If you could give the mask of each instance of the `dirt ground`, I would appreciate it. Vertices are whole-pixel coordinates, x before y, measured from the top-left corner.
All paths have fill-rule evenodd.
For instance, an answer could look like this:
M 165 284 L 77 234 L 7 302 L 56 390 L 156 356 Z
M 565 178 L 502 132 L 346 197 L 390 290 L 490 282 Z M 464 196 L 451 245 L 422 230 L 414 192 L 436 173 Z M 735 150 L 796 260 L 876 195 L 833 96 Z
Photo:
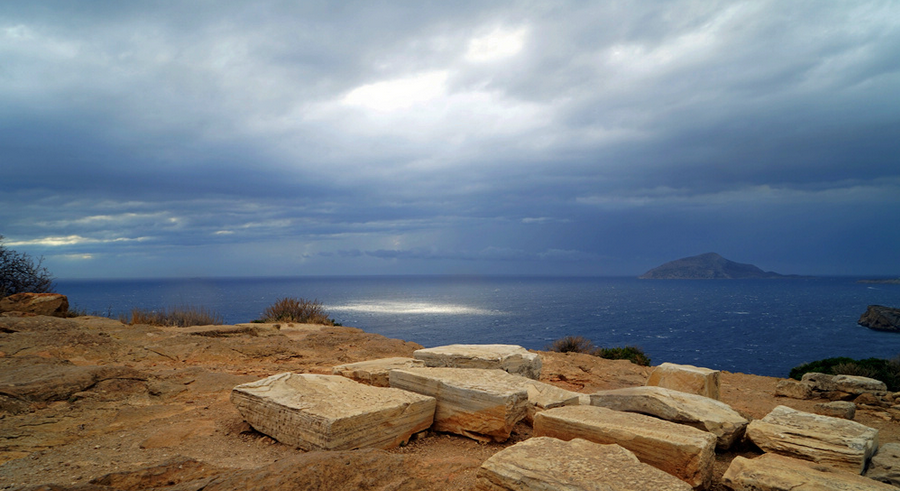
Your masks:
M 520 422 L 508 442 L 484 444 L 453 435 L 429 433 L 400 449 L 308 453 L 279 443 L 249 427 L 228 399 L 233 386 L 281 372 L 331 373 L 332 365 L 395 356 L 410 356 L 419 345 L 363 332 L 355 328 L 296 325 L 249 325 L 188 329 L 129 326 L 101 317 L 58 318 L 38 317 L 0 317 L 0 489 L 111 490 L 161 489 L 166 491 L 261 489 L 471 490 L 480 464 L 496 452 L 531 436 L 531 428 Z M 543 363 L 542 381 L 583 393 L 644 384 L 651 369 L 623 361 L 610 361 L 583 354 L 540 352 Z M 721 399 L 750 419 L 761 418 L 778 404 L 809 411 L 817 401 L 774 397 L 776 378 L 724 372 L 721 381 Z M 880 430 L 880 443 L 900 442 L 900 426 L 887 410 L 859 410 L 855 421 Z M 748 443 L 717 456 L 715 489 L 724 489 L 719 480 L 733 457 L 759 453 Z

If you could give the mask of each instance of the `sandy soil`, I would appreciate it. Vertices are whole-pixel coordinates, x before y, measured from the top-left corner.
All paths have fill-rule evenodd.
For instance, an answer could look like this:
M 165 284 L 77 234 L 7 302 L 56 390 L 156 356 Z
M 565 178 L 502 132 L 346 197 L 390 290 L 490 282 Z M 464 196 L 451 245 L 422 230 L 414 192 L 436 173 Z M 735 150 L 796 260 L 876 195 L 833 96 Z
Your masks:
M 286 371 L 330 374 L 332 365 L 393 356 L 409 356 L 421 346 L 348 328 L 298 325 L 261 325 L 219 326 L 192 330 L 123 325 L 117 321 L 95 317 L 64 319 L 41 317 L 0 317 L 0 489 L 30 488 L 87 490 L 136 489 L 194 490 L 231 489 L 407 489 L 472 490 L 478 466 L 496 452 L 531 436 L 531 428 L 520 422 L 509 442 L 484 444 L 453 435 L 428 434 L 402 448 L 386 451 L 318 452 L 305 453 L 252 430 L 229 402 L 230 389 L 238 384 Z M 544 364 L 542 380 L 570 390 L 587 393 L 598 390 L 643 385 L 651 369 L 622 361 L 603 360 L 589 355 L 540 352 Z M 808 412 L 816 402 L 774 397 L 776 378 L 725 372 L 721 381 L 722 400 L 749 418 L 761 418 L 779 403 Z M 856 421 L 880 430 L 880 443 L 900 441 L 900 426 L 888 410 L 858 410 Z M 733 456 L 759 453 L 748 443 L 729 453 L 717 455 L 715 489 L 725 489 L 719 481 Z M 32 399 L 27 404 L 6 395 L 12 386 Z

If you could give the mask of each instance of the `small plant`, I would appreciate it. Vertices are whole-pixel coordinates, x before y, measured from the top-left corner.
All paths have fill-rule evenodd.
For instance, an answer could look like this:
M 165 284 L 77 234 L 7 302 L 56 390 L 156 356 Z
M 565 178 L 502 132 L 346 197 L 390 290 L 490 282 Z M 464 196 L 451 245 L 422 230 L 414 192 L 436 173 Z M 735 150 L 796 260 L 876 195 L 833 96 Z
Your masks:
M 649 357 L 638 347 L 634 346 L 617 347 L 609 348 L 595 347 L 593 342 L 581 336 L 567 336 L 555 341 L 545 349 L 552 351 L 566 353 L 571 352 L 588 354 L 602 358 L 614 360 L 623 359 L 631 361 L 633 363 L 644 366 L 649 366 L 651 361 Z
M 308 300 L 301 298 L 286 297 L 277 300 L 276 302 L 267 308 L 263 314 L 263 321 L 268 323 L 277 322 L 285 322 L 317 324 L 328 325 L 334 325 L 334 321 L 327 316 L 321 303 L 317 300 Z
M 207 325 L 220 325 L 224 323 L 224 317 L 204 307 L 182 306 L 153 311 L 136 308 L 132 308 L 130 316 L 120 316 L 120 321 L 129 325 L 144 324 L 159 326 L 184 327 Z
M 4 237 L 0 234 L 0 298 L 19 293 L 29 292 L 34 293 L 42 293 L 53 292 L 54 288 L 52 275 L 43 264 L 43 257 L 33 258 L 27 254 L 8 249 L 2 244 Z

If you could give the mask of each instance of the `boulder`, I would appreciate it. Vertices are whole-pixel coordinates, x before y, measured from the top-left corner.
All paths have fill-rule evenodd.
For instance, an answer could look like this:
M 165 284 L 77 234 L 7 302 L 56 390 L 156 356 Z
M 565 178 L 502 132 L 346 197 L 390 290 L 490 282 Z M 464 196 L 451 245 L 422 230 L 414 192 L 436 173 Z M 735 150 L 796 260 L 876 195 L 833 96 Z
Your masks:
M 792 379 L 785 379 L 780 381 L 776 384 L 775 393 L 776 397 L 787 397 L 797 399 L 810 399 L 814 398 L 813 385 L 808 382 L 797 381 Z
M 814 404 L 814 412 L 822 415 L 850 420 L 854 419 L 856 411 L 856 404 L 848 401 L 833 401 L 831 402 Z
M 877 305 L 869 305 L 866 312 L 862 314 L 858 322 L 859 325 L 875 330 L 895 332 L 900 332 L 900 309 Z
M 529 391 L 521 383 L 522 377 L 515 376 L 500 370 L 440 368 L 427 367 L 390 371 L 390 383 L 392 387 L 437 398 L 433 429 L 438 431 L 454 433 L 485 442 L 493 440 L 500 442 L 508 439 L 515 424 L 526 416 Z
M 877 452 L 872 458 L 868 469 L 866 472 L 866 477 L 898 487 L 900 487 L 900 443 L 888 443 L 880 446 Z
M 752 459 L 736 456 L 723 476 L 723 483 L 734 491 L 876 491 L 881 490 L 888 491 L 894 488 L 865 477 L 810 463 L 805 461 L 772 454 L 765 454 Z
M 719 387 L 720 371 L 689 365 L 682 365 L 670 363 L 663 363 L 653 369 L 645 385 L 650 386 L 658 386 L 683 392 L 696 394 L 718 400 L 719 396 Z
M 887 391 L 887 387 L 885 383 L 875 379 L 861 376 L 843 375 L 836 375 L 832 380 L 836 387 L 836 390 L 852 394 L 875 393 L 883 393 Z
M 475 489 L 479 491 L 524 491 L 528 490 L 541 491 L 555 490 L 638 491 L 648 490 L 661 491 L 691 491 L 691 486 L 673 476 L 641 462 L 633 453 L 618 445 L 603 445 L 580 439 L 566 441 L 544 437 L 536 437 L 516 444 L 495 454 L 482 464 L 477 473 Z
M 852 421 L 794 410 L 785 406 L 777 406 L 766 416 L 749 424 L 746 433 L 749 439 L 765 452 L 770 452 L 823 464 L 858 474 L 862 473 L 868 460 L 878 447 L 878 430 Z
M 491 345 L 470 345 L 456 344 L 431 348 L 416 350 L 413 355 L 416 359 L 423 361 L 427 367 L 471 368 L 486 369 L 500 369 L 509 373 L 521 375 L 536 380 L 540 378 L 542 363 L 540 358 L 536 353 L 532 353 L 520 346 L 495 344 Z
M 424 362 L 411 358 L 399 357 L 371 360 L 341 365 L 333 367 L 332 373 L 336 375 L 340 375 L 365 384 L 380 387 L 389 387 L 389 374 L 391 370 L 421 367 L 425 366 Z
M 808 372 L 802 375 L 802 382 L 810 384 L 814 390 L 824 392 L 831 392 L 837 390 L 834 380 L 834 375 L 816 372 Z
M 19 312 L 40 315 L 63 317 L 68 313 L 69 304 L 66 296 L 54 293 L 17 293 L 0 299 L 0 312 Z
M 715 454 L 716 437 L 711 433 L 641 414 L 617 411 L 597 406 L 568 406 L 551 409 L 535 415 L 534 436 L 547 436 L 565 440 L 580 438 L 603 444 L 617 444 L 633 452 L 640 461 L 666 472 L 686 482 L 693 487 L 707 488 L 711 484 Z
M 432 424 L 435 407 L 434 398 L 395 389 L 368 386 L 340 376 L 329 375 L 281 373 L 255 382 L 239 385 L 232 390 L 231 399 L 246 421 L 255 429 L 283 443 L 296 446 L 304 450 L 348 450 L 360 448 L 393 448 L 405 442 L 414 434 L 429 428 Z
M 733 443 L 741 437 L 749 421 L 743 417 L 728 405 L 722 402 L 702 396 L 654 386 L 645 386 L 603 391 L 591 394 L 591 404 L 611 409 L 645 414 L 676 423 L 684 424 L 715 434 L 717 439 L 717 448 L 725 450 L 731 447 Z

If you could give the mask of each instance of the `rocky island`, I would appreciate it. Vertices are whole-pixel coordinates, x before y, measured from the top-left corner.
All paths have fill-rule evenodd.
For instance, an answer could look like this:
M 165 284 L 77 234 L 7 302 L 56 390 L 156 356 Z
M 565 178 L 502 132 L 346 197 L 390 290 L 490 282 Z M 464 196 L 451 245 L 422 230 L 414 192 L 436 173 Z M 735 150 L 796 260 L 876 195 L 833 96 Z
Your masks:
M 877 305 L 869 305 L 866 312 L 861 315 L 858 324 L 871 329 L 881 331 L 896 332 L 900 332 L 900 309 Z
M 764 271 L 756 266 L 749 264 L 744 264 L 731 261 L 715 253 L 708 253 L 700 255 L 684 258 L 672 261 L 650 270 L 637 278 L 642 279 L 765 279 L 786 278 L 791 277 L 773 272 Z

